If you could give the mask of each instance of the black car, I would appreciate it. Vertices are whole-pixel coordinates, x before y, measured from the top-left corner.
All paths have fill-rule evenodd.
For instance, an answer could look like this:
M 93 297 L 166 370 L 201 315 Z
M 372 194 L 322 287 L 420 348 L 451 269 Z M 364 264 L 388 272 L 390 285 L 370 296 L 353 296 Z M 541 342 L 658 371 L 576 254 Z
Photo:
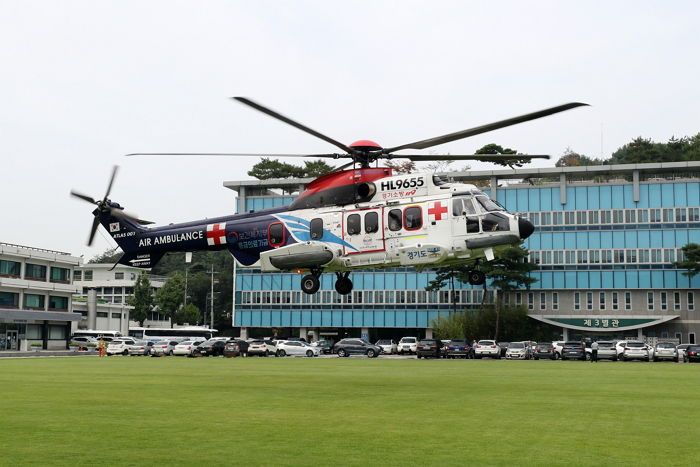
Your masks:
M 584 360 L 586 359 L 586 353 L 584 345 L 582 342 L 574 341 L 568 341 L 563 343 L 561 354 L 561 359 L 565 360 L 569 359 Z
M 445 347 L 445 358 L 466 358 L 473 359 L 474 357 L 474 350 L 470 345 L 468 340 L 460 339 L 456 339 L 450 341 Z
M 346 357 L 352 354 L 364 354 L 371 358 L 377 357 L 381 352 L 381 348 L 362 339 L 356 338 L 347 338 L 341 340 L 335 344 L 332 349 L 333 353 L 337 353 L 339 357 Z
M 193 350 L 192 356 L 216 356 L 223 355 L 225 345 L 226 341 L 218 339 L 219 340 L 208 340 L 202 343 Z
M 556 358 L 556 351 L 554 347 L 552 342 L 547 342 L 543 343 L 538 343 L 534 346 L 533 351 L 533 359 L 538 360 L 541 358 L 545 358 L 553 360 L 557 359 Z
M 333 347 L 333 341 L 329 340 L 322 339 L 317 342 L 316 345 L 320 348 L 322 353 L 325 354 L 330 354 Z
M 418 342 L 416 349 L 417 358 L 441 358 L 443 355 L 443 345 L 441 341 L 437 339 L 423 339 Z
M 688 362 L 700 362 L 700 345 L 691 345 L 687 347 L 686 352 L 686 357 Z

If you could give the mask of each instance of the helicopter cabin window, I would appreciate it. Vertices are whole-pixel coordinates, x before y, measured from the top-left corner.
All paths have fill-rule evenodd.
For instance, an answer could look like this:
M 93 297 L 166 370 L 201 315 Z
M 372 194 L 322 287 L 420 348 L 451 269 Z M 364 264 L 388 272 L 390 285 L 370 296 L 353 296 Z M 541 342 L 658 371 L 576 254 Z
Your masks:
M 320 218 L 316 218 L 311 220 L 310 225 L 310 238 L 313 240 L 320 240 L 323 235 L 323 220 Z
M 453 216 L 472 215 L 477 214 L 472 203 L 471 198 L 454 198 L 453 201 Z
M 388 222 L 389 230 L 393 231 L 397 231 L 401 230 L 402 226 L 402 211 L 399 209 L 391 209 L 388 214 Z
M 422 228 L 422 209 L 417 206 L 412 206 L 404 209 L 404 225 L 406 230 L 416 230 Z
M 365 233 L 373 233 L 378 231 L 378 213 L 374 211 L 365 214 L 364 218 L 365 228 Z
M 361 231 L 361 218 L 359 214 L 350 214 L 347 219 L 347 233 L 350 235 L 358 235 Z
M 488 212 L 498 211 L 502 211 L 506 210 L 495 201 L 485 196 L 477 196 L 476 199 L 481 206 L 482 206 L 484 210 Z
M 280 222 L 276 222 L 269 225 L 268 230 L 268 240 L 269 246 L 274 247 L 278 247 L 284 244 L 285 238 L 284 225 Z

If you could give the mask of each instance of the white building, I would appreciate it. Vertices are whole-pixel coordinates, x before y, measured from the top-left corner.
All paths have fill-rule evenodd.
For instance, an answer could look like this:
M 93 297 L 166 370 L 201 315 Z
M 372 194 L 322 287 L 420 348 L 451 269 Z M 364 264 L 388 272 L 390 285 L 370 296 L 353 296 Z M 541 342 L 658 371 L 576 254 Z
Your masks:
M 81 258 L 62 252 L 5 243 L 0 243 L 0 350 L 27 350 L 36 346 L 43 349 L 66 349 L 73 327 L 80 319 L 80 314 L 73 312 L 71 298 L 80 288 L 72 284 L 74 269 L 81 263 Z

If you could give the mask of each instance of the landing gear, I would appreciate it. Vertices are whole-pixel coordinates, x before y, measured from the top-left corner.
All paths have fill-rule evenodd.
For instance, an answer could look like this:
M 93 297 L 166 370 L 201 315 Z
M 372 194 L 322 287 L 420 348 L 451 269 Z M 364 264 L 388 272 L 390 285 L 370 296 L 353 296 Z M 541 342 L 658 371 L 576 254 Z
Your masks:
M 468 274 L 468 280 L 471 285 L 483 285 L 485 281 L 485 274 L 482 272 L 478 270 L 471 270 Z
M 351 293 L 353 288 L 353 283 L 348 277 L 350 273 L 346 272 L 342 273 L 336 273 L 337 279 L 335 283 L 335 288 L 339 295 L 346 295 Z
M 319 290 L 320 286 L 320 281 L 319 279 L 320 273 L 313 272 L 313 273 L 304 276 L 301 281 L 301 288 L 304 293 L 309 294 L 315 294 Z

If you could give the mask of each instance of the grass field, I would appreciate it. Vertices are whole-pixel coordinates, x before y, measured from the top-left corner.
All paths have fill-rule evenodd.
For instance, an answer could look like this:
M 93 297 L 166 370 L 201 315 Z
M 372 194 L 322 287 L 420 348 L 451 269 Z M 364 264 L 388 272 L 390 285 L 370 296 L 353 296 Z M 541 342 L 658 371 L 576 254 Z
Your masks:
M 0 465 L 197 465 L 512 465 L 699 465 L 700 449 L 696 443 L 700 413 L 700 365 L 685 364 L 484 361 L 359 359 L 251 358 L 246 359 L 113 357 L 101 358 L 71 358 L 0 359 L 0 447 Z

